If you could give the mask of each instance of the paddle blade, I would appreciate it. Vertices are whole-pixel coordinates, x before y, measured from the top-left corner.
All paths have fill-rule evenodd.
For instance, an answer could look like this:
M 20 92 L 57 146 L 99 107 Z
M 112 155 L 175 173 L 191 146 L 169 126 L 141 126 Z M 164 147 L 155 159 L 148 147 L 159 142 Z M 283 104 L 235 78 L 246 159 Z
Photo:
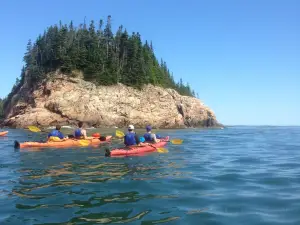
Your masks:
M 162 153 L 168 153 L 168 150 L 164 148 L 157 148 L 157 152 Z
M 90 141 L 88 140 L 78 140 L 79 144 L 82 146 L 88 146 L 90 143 Z
M 41 131 L 38 127 L 32 126 L 28 126 L 28 129 L 33 132 L 41 132 Z
M 62 140 L 58 137 L 51 136 L 48 140 L 49 141 L 56 142 L 60 142 L 64 140 Z
M 120 138 L 123 138 L 125 135 L 122 131 L 118 130 L 116 130 L 116 136 Z
M 172 144 L 177 144 L 178 145 L 182 144 L 183 140 L 179 139 L 174 139 L 170 141 Z

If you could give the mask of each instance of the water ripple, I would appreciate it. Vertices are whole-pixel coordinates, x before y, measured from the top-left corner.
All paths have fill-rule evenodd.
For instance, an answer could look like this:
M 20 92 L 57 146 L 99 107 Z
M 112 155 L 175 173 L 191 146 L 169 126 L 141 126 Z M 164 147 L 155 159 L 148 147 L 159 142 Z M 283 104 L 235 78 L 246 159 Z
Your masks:
M 214 129 L 160 130 L 160 134 L 170 134 L 174 138 L 184 138 L 183 145 L 168 145 L 169 153 L 164 155 L 155 153 L 142 157 L 114 158 L 105 158 L 103 148 L 94 148 L 48 149 L 36 151 L 14 151 L 12 147 L 13 140 L 26 141 L 29 137 L 25 131 L 11 129 L 9 135 L 0 144 L 2 156 L 0 160 L 0 224 L 10 225 L 17 224 L 50 224 L 55 225 L 116 224 L 210 224 L 293 225 L 300 224 L 300 142 L 300 127 L 231 127 L 223 130 Z M 31 138 L 40 138 L 29 133 Z

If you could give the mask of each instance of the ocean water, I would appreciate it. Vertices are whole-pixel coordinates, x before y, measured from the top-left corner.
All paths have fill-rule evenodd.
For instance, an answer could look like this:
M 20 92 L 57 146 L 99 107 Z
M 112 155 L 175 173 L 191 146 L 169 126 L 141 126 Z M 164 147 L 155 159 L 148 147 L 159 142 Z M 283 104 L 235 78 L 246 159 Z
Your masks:
M 255 225 L 300 225 L 300 127 L 230 127 L 223 129 L 158 130 L 160 134 L 184 139 L 182 146 L 169 143 L 166 147 L 170 152 L 165 154 L 153 153 L 143 157 L 105 158 L 103 147 L 93 148 L 45 149 L 37 151 L 26 150 L 22 151 L 13 149 L 13 140 L 41 140 L 43 135 L 21 130 L 9 129 L 8 137 L 0 137 L 0 225 L 29 224 L 65 225 L 116 224 L 138 224 L 145 225 L 156 224 Z M 123 145 L 117 140 L 111 147 Z

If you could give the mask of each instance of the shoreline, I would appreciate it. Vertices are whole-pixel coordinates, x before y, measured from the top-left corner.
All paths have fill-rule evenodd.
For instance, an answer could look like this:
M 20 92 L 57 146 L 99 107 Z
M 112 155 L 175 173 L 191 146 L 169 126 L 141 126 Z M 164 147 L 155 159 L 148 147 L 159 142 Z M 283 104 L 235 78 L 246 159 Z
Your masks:
M 154 130 L 178 130 L 197 129 L 223 129 L 227 127 L 228 126 L 221 125 L 219 126 L 212 126 L 206 127 L 202 126 L 196 127 L 178 127 L 170 128 L 158 127 L 158 128 L 154 126 L 151 128 Z M 110 129 L 125 130 L 128 128 L 126 127 L 120 127 L 114 126 L 116 127 L 88 127 L 84 128 L 87 130 L 104 129 Z M 48 130 L 55 129 L 55 126 L 51 125 L 47 126 L 41 126 L 33 125 L 39 128 L 44 130 Z M 12 129 L 26 129 L 26 127 L 22 127 L 4 126 L 0 125 L 1 129 L 5 128 Z M 76 129 L 77 127 L 78 126 L 62 125 L 61 124 L 61 128 L 64 129 Z M 136 127 L 135 125 L 135 130 L 138 130 L 145 129 L 145 127 Z

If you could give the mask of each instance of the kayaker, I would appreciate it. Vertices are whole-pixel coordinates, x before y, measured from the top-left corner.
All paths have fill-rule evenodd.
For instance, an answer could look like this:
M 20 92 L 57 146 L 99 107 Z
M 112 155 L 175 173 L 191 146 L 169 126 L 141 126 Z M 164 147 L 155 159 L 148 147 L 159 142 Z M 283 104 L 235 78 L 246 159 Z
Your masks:
M 74 133 L 74 137 L 77 139 L 91 139 L 94 137 L 88 137 L 86 133 L 86 131 L 87 130 L 83 129 L 83 122 L 80 121 L 78 124 L 78 128 L 76 129 Z
M 64 140 L 68 139 L 68 137 L 65 137 L 60 131 L 61 127 L 60 125 L 56 125 L 56 129 L 51 131 L 48 135 L 48 140 L 51 140 L 51 137 L 58 137 L 59 139 Z
M 139 136 L 134 132 L 134 127 L 133 125 L 129 125 L 128 128 L 128 132 L 124 137 L 124 144 L 127 146 L 142 146 L 146 144 L 140 142 Z
M 146 131 L 147 131 L 144 135 L 145 141 L 148 142 L 156 143 L 160 142 L 160 141 L 156 135 L 157 134 L 151 133 L 152 127 L 149 125 L 146 126 Z

